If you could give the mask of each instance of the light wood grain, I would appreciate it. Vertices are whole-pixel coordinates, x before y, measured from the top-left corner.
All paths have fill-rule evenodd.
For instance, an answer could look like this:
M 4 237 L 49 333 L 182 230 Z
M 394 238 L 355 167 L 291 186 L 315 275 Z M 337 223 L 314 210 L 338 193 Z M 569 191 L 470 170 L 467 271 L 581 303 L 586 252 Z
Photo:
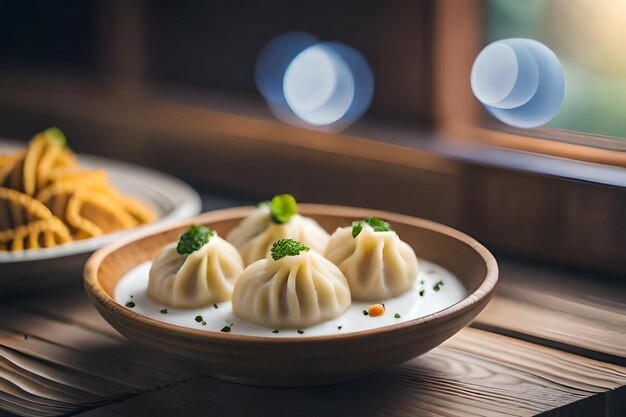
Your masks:
M 508 262 L 502 272 L 502 277 L 497 291 L 497 295 L 487 308 L 477 317 L 474 326 L 492 331 L 510 335 L 587 356 L 626 366 L 626 284 L 619 281 L 607 281 L 592 273 L 560 273 L 544 268 L 530 268 L 519 263 Z
M 607 367 L 601 362 L 582 359 L 573 355 L 473 329 L 464 329 L 440 347 L 429 353 L 393 369 L 352 383 L 335 386 L 303 389 L 271 389 L 230 384 L 204 377 L 150 392 L 84 414 L 90 416 L 140 415 L 177 415 L 183 408 L 188 416 L 200 415 L 317 416 L 404 416 L 429 415 L 460 416 L 529 416 L 584 399 L 596 392 L 614 389 L 626 383 L 626 369 L 618 366 Z M 527 366 L 534 361 L 535 367 Z
M 0 308 L 0 381 L 4 383 L 0 391 L 0 408 L 22 415 L 55 415 L 64 414 L 118 400 L 150 388 L 182 381 L 203 371 L 193 364 L 174 360 L 137 347 L 129 342 L 107 324 L 92 307 L 79 287 L 51 298 L 49 294 L 34 296 L 29 300 Z
M 465 328 L 439 347 L 417 359 L 361 381 L 330 387 L 299 389 L 268 389 L 230 384 L 206 377 L 193 363 L 188 364 L 148 351 L 130 343 L 109 326 L 95 310 L 80 288 L 57 293 L 34 296 L 4 306 L 0 342 L 0 364 L 1 380 L 0 408 L 24 415 L 52 415 L 89 410 L 85 415 L 106 416 L 131 415 L 268 415 L 274 412 L 273 404 L 281 405 L 276 415 L 310 415 L 322 413 L 326 415 L 411 415 L 510 415 L 527 416 L 564 406 L 583 415 L 599 415 L 619 403 L 614 388 L 625 385 L 624 368 L 488 332 Z M 531 283 L 530 275 L 541 275 L 542 269 L 522 269 Z M 90 340 L 95 333 L 108 347 L 101 347 Z M 508 311 L 501 311 L 500 321 L 509 320 Z M 41 392 L 42 385 L 53 389 Z M 513 270 L 505 264 L 505 272 Z M 536 308 L 530 303 L 526 309 Z M 33 320 L 39 324 L 31 327 Z

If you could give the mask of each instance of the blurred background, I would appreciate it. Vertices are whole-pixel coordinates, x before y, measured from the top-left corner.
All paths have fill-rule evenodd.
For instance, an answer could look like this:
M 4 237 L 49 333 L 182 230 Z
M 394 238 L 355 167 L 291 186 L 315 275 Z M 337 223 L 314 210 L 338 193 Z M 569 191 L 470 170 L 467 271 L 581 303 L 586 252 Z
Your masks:
M 300 200 L 366 206 L 421 216 L 459 228 L 503 254 L 623 275 L 626 270 L 626 173 L 626 61 L 621 50 L 626 42 L 626 5 L 612 0 L 455 1 L 232 1 L 59 1 L 0 1 L 0 137 L 23 141 L 52 125 L 65 131 L 74 150 L 142 164 L 182 177 L 206 196 L 244 202 L 264 199 L 276 192 L 293 192 Z M 356 50 L 372 77 L 372 93 L 362 116 L 330 130 L 303 120 L 282 118 L 268 105 L 255 80 L 258 56 L 275 37 L 294 32 L 305 33 L 320 42 L 337 42 Z M 507 127 L 489 118 L 472 95 L 469 85 L 470 68 L 476 55 L 488 42 L 509 37 L 529 37 L 547 44 L 560 58 L 565 70 L 567 90 L 563 109 L 547 127 L 525 131 Z M 276 63 L 277 78 L 282 81 L 285 69 Z M 340 77 L 333 88 L 342 88 Z
M 572 2 L 563 0 L 515 2 L 504 0 L 490 0 L 487 4 L 487 40 L 492 41 L 503 38 L 518 37 L 537 39 L 549 45 L 557 53 L 566 73 L 567 83 L 567 96 L 560 113 L 548 126 L 567 129 L 622 138 L 626 138 L 626 105 L 626 57 L 621 51 L 626 42 L 626 3 L 612 0 L 576 0 Z
M 122 89 L 139 90 L 139 94 L 160 93 L 165 89 L 175 97 L 186 99 L 185 92 L 199 99 L 219 93 L 255 102 L 261 97 L 254 83 L 255 62 L 263 47 L 275 37 L 291 31 L 309 32 L 320 39 L 344 42 L 364 54 L 375 72 L 378 86 L 370 114 L 374 117 L 425 124 L 430 118 L 429 109 L 430 86 L 428 66 L 424 65 L 430 54 L 429 34 L 432 30 L 432 4 L 391 3 L 348 1 L 335 2 L 253 1 L 220 2 L 214 1 L 192 1 L 181 4 L 165 1 L 131 1 L 122 3 L 102 1 L 75 1 L 49 2 L 28 0 L 24 2 L 2 2 L 0 55 L 3 65 L 52 79 L 56 76 L 90 81 L 92 86 L 116 85 Z

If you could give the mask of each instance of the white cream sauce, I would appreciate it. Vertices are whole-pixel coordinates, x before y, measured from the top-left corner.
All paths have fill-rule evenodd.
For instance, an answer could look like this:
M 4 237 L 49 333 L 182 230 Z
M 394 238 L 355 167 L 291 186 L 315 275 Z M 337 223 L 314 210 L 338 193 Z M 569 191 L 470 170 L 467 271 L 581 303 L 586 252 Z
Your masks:
M 336 319 L 303 329 L 301 333 L 294 329 L 270 329 L 247 322 L 236 317 L 233 313 L 230 301 L 195 309 L 179 309 L 163 306 L 153 301 L 147 294 L 148 276 L 151 262 L 146 262 L 129 271 L 119 282 L 115 290 L 115 300 L 125 306 L 130 302 L 134 303 L 133 311 L 150 318 L 175 325 L 202 330 L 219 332 L 226 326 L 230 326 L 230 333 L 242 335 L 278 337 L 298 337 L 332 335 L 373 329 L 408 321 L 440 311 L 464 299 L 468 294 L 466 288 L 452 273 L 440 266 L 425 260 L 419 259 L 419 272 L 414 287 L 406 293 L 398 297 L 379 301 L 385 304 L 386 310 L 384 316 L 372 317 L 362 314 L 373 303 L 369 302 L 353 302 L 348 311 Z M 435 291 L 438 282 L 443 282 L 439 287 L 439 291 Z M 200 321 L 196 321 L 197 316 L 203 317 Z M 160 312 L 166 308 L 167 314 Z

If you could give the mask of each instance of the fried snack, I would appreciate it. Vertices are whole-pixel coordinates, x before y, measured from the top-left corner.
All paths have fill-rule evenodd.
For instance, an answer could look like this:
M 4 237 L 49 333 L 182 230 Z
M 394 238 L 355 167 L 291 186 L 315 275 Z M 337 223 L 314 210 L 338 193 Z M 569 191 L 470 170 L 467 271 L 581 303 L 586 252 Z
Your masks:
M 156 219 L 156 215 L 154 211 L 149 208 L 139 201 L 131 197 L 125 196 L 119 196 L 120 202 L 125 210 L 132 216 L 133 216 L 138 223 L 143 224 L 154 222 Z
M 77 165 L 75 156 L 67 146 L 65 136 L 58 128 L 50 128 L 34 137 L 26 150 L 15 154 L 0 156 L 0 251 L 9 251 L 50 247 L 77 240 L 98 236 L 152 222 L 157 218 L 156 213 L 149 207 L 135 199 L 119 194 L 111 185 L 104 170 L 85 170 Z
M 36 191 L 46 186 L 50 181 L 50 174 L 56 169 L 67 167 L 75 163 L 75 159 L 72 153 L 67 147 L 67 143 L 64 135 L 58 128 L 51 128 L 35 136 L 28 148 L 24 162 L 23 182 L 25 194 L 34 195 Z
M 61 218 L 65 221 L 65 215 L 66 205 L 69 199 L 77 193 L 81 189 L 88 188 L 96 192 L 108 193 L 112 195 L 116 192 L 109 186 L 105 174 L 103 177 L 86 174 L 85 176 L 74 179 L 69 179 L 65 176 L 63 180 L 52 183 L 37 193 L 36 198 L 50 208 L 55 215 Z
M 7 188 L 0 187 L 0 202 L 7 202 L 18 207 L 20 212 L 19 219 L 21 221 L 16 221 L 14 217 L 12 223 L 10 218 L 5 219 L 9 226 L 14 228 L 25 224 L 31 219 L 45 219 L 50 217 L 53 215 L 50 211 L 43 203 L 28 195 L 18 191 Z
M 10 230 L 0 231 L 0 248 L 2 248 L 14 251 L 28 249 L 38 249 L 44 247 L 52 247 L 61 244 L 67 243 L 71 241 L 71 237 L 67 228 L 57 217 L 51 216 L 50 218 L 35 221 Z
M 108 184 L 108 179 L 105 171 L 101 170 L 86 170 L 73 166 L 67 166 L 54 169 L 48 176 L 48 178 L 51 183 L 62 182 L 85 182 L 83 181 L 95 182 L 104 184 Z
M 16 164 L 21 163 L 26 151 L 22 151 L 15 155 L 8 155 L 0 156 L 0 187 L 6 181 L 10 174 L 14 169 Z
M 2 228 L 0 232 L 0 243 L 4 249 L 17 250 L 28 248 L 35 249 L 35 248 L 55 246 L 56 244 L 69 242 L 71 238 L 69 231 L 65 225 L 55 216 L 50 211 L 44 204 L 28 195 L 11 189 L 0 187 L 0 224 Z M 11 219 L 9 207 L 19 211 L 19 224 L 15 222 L 15 218 Z
M 99 236 L 114 231 L 137 226 L 138 224 L 134 217 L 130 215 L 112 195 L 89 188 L 83 188 L 74 194 L 67 205 L 66 214 L 67 222 L 72 226 L 79 230 L 92 236 Z

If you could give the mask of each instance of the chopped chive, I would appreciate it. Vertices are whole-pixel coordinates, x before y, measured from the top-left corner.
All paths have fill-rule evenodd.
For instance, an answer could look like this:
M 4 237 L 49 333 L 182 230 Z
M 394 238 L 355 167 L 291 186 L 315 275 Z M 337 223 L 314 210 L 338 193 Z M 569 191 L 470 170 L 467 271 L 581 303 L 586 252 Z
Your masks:
M 341 330 L 343 326 L 341 325 L 340 325 L 336 327 L 338 328 L 336 329 Z
M 164 308 L 160 310 L 160 313 L 163 314 L 168 314 L 168 309 L 166 308 Z
M 420 297 L 423 297 L 425 292 L 424 288 L 423 290 L 422 288 L 419 292 Z
M 366 310 L 363 310 L 362 313 L 364 316 L 368 316 L 369 314 L 370 313 Z
M 445 284 L 441 281 L 439 281 L 433 286 L 433 290 L 436 291 L 440 291 L 441 287 Z
M 401 316 L 399 313 L 395 313 L 394 316 L 397 320 L 398 319 L 402 317 Z
M 136 304 L 132 301 L 130 301 L 126 303 L 126 307 L 130 308 L 134 308 Z
M 298 334 L 302 334 L 305 332 L 301 329 L 298 329 L 297 332 Z
M 276 329 L 271 332 L 275 334 L 279 333 L 279 331 L 280 330 Z
M 206 326 L 207 322 L 206 324 L 206 321 L 202 321 L 201 324 L 201 325 Z
M 231 327 L 227 325 L 228 326 L 224 326 L 221 330 L 221 332 L 229 332 L 231 331 Z
M 195 317 L 195 321 L 199 323 L 203 321 L 203 319 L 201 315 L 199 315 Z
M 218 305 L 216 304 L 215 304 L 212 306 L 216 309 L 218 309 Z
M 130 295 L 130 298 L 134 298 L 134 295 Z
M 420 284 L 424 285 L 422 284 L 424 284 L 424 280 L 420 280 Z

